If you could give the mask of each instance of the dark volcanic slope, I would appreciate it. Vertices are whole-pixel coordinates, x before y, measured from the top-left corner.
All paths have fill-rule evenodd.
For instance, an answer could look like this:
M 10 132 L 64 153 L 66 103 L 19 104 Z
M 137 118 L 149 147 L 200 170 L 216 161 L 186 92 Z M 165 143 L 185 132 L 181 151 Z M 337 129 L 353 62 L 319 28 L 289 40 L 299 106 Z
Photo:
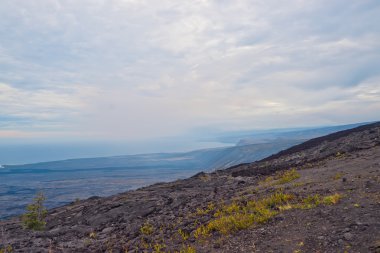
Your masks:
M 380 252 L 380 123 L 373 124 L 311 140 L 256 163 L 242 165 L 208 174 L 201 173 L 191 178 L 163 184 L 158 184 L 106 198 L 93 198 L 49 211 L 46 230 L 41 232 L 28 231 L 23 229 L 18 218 L 0 223 L 3 232 L 0 241 L 0 247 L 11 245 L 15 252 L 176 252 L 268 252 Z M 281 206 L 271 202 L 264 202 L 271 215 L 268 219 L 254 221 L 252 225 L 238 224 L 239 217 L 245 217 L 249 206 L 259 202 L 277 192 L 292 196 Z M 206 235 L 199 236 L 199 232 L 217 220 L 224 230 L 213 229 Z M 291 168 L 296 168 L 297 177 L 287 179 L 280 173 Z M 231 218 L 237 218 L 231 223 L 222 223 L 218 217 Z M 333 196 L 339 196 L 340 200 L 327 204 L 325 200 Z M 227 230 L 229 224 L 239 229 Z M 256 217 L 256 211 L 248 214 Z
M 368 149 L 375 146 L 379 145 L 380 141 L 379 134 L 380 122 L 370 124 L 351 129 L 338 132 L 325 136 L 312 139 L 301 144 L 292 147 L 255 163 L 247 164 L 232 167 L 229 169 L 233 176 L 242 176 L 267 175 L 276 171 L 306 164 L 322 160 L 335 155 L 338 153 L 349 153 L 364 149 Z
M 369 133 L 370 134 L 374 132 L 376 128 L 380 126 L 380 121 L 375 123 L 369 124 L 361 126 L 351 129 L 344 130 L 324 136 L 312 139 L 301 144 L 292 147 L 262 160 L 263 161 L 269 161 L 278 158 L 282 156 L 290 155 L 295 153 L 304 151 L 308 149 L 314 148 L 324 144 L 331 143 L 337 140 L 340 140 L 334 145 L 344 145 L 347 150 L 344 151 L 351 151 L 366 148 L 365 143 L 354 143 L 360 145 L 355 145 L 347 146 L 347 143 L 338 139 L 344 138 L 350 135 L 350 142 L 356 142 L 352 138 L 355 134 L 354 138 L 358 139 L 357 142 L 359 142 L 362 137 L 363 132 L 365 134 Z

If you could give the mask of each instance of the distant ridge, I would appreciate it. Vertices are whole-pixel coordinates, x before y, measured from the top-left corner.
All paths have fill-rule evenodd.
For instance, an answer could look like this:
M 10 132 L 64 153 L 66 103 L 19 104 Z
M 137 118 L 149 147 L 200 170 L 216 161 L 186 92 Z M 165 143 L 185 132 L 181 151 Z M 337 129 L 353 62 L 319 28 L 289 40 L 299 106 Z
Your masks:
M 314 147 L 321 144 L 322 142 L 327 141 L 333 141 L 346 136 L 353 133 L 360 132 L 374 128 L 380 126 L 380 121 L 372 123 L 365 125 L 359 126 L 354 128 L 340 131 L 320 137 L 314 138 L 303 143 L 294 146 L 285 150 L 281 151 L 276 154 L 270 156 L 261 160 L 260 159 L 260 163 L 262 160 L 263 162 L 278 158 L 282 156 L 288 155 L 307 149 Z

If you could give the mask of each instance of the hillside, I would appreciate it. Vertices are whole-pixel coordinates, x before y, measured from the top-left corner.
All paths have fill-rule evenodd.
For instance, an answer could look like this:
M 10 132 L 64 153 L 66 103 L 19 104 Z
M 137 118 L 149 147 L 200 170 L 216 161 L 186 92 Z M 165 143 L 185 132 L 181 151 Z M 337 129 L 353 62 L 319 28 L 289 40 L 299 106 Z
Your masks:
M 22 214 L 26 206 L 37 192 L 42 190 L 47 198 L 45 205 L 49 208 L 53 208 L 67 204 L 77 199 L 85 199 L 95 195 L 103 197 L 112 195 L 160 182 L 167 182 L 179 179 L 184 179 L 202 171 L 208 172 L 218 169 L 222 169 L 244 163 L 250 163 L 264 158 L 314 137 L 340 130 L 349 129 L 366 123 L 358 123 L 356 124 L 324 127 L 256 130 L 229 132 L 217 132 L 208 135 L 209 141 L 227 141 L 237 145 L 225 147 L 203 149 L 186 152 L 125 155 L 105 157 L 81 158 L 34 163 L 30 164 L 6 165 L 0 167 L 0 176 L 5 182 L 0 187 L 0 220 Z M 46 159 L 50 158 L 51 152 L 44 152 L 36 147 L 36 152 L 46 154 Z M 9 152 L 0 147 L 0 158 L 6 156 Z M 21 157 L 25 153 L 22 148 L 19 152 Z
M 210 173 L 200 173 L 190 178 L 169 183 L 162 183 L 104 198 L 91 198 L 50 210 L 45 231 L 31 231 L 23 229 L 18 218 L 0 222 L 2 233 L 0 248 L 10 246 L 16 252 L 199 252 L 380 252 L 380 123 L 374 123 L 316 138 L 288 149 L 257 162 L 239 165 Z
M 267 143 L 199 150 L 182 153 L 165 153 L 107 157 L 77 159 L 12 166 L 6 166 L 0 169 L 0 178 L 5 181 L 0 187 L 0 220 L 12 216 L 22 214 L 26 207 L 37 191 L 43 190 L 47 198 L 46 206 L 52 208 L 70 203 L 78 198 L 85 199 L 94 196 L 108 196 L 160 182 L 166 182 L 189 177 L 201 171 L 210 171 L 215 168 L 224 168 L 241 163 L 245 163 L 258 160 L 299 143 L 299 141 L 282 141 L 284 142 Z

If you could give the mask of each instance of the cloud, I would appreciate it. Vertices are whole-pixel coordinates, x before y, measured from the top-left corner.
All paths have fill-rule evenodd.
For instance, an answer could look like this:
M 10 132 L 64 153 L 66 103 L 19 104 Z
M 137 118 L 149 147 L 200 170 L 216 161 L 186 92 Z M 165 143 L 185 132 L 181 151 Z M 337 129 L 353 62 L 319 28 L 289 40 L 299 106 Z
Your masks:
M 68 131 L 66 123 L 75 121 L 78 118 L 85 106 L 85 98 L 93 92 L 91 88 L 82 87 L 78 90 L 65 88 L 29 90 L 12 87 L 11 85 L 0 83 L 0 127 L 2 135 L 6 136 L 8 132 L 10 136 L 15 136 L 17 132 L 22 136 L 32 136 L 31 132 L 40 132 L 44 131 L 49 133 L 54 130 L 58 132 Z M 22 131 L 25 131 L 22 135 Z
M 5 0 L 0 7 L 1 22 L 0 29 L 0 110 L 2 117 L 1 128 L 14 131 L 33 131 L 40 128 L 50 133 L 70 129 L 70 134 L 84 133 L 95 138 L 146 138 L 180 134 L 192 128 L 215 125 L 227 129 L 332 124 L 377 120 L 379 108 L 380 62 L 380 4 L 375 0 L 348 1 L 340 0 L 294 0 L 290 2 L 241 0 L 237 1 L 203 0 L 183 2 L 165 0 L 157 2 L 151 1 L 114 0 L 110 1 Z M 29 130 L 21 126 L 20 119 L 28 119 Z

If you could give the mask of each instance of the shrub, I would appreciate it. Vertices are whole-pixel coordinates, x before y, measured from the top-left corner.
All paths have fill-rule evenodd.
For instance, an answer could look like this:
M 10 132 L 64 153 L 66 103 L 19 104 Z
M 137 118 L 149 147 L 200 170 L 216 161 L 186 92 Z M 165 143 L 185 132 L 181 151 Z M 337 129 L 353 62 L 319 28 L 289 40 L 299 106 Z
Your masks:
M 336 193 L 336 194 L 324 197 L 323 199 L 323 203 L 326 205 L 330 205 L 337 204 L 342 197 L 340 194 Z
M 26 207 L 27 211 L 22 217 L 22 221 L 25 228 L 35 230 L 43 230 L 45 227 L 46 223 L 45 219 L 47 214 L 47 210 L 46 209 L 43 205 L 45 198 L 44 194 L 40 191 L 33 200 L 33 202 Z
M 259 182 L 259 185 L 270 185 L 268 186 L 279 185 L 284 184 L 295 180 L 299 178 L 300 178 L 300 176 L 299 172 L 295 169 L 294 168 L 283 172 L 281 172 L 277 173 L 273 176 L 266 177 L 264 180 Z
M 284 184 L 292 181 L 296 179 L 300 178 L 300 174 L 294 169 L 290 169 L 292 170 L 285 171 L 280 177 L 277 183 L 278 184 Z
M 333 178 L 334 180 L 338 180 L 342 178 L 343 174 L 340 172 L 339 172 L 335 174 Z
M 223 205 L 219 210 L 215 212 L 214 217 L 208 224 L 199 226 L 194 233 L 195 238 L 209 236 L 213 231 L 226 235 L 240 230 L 249 228 L 255 224 L 263 223 L 267 221 L 278 213 L 275 209 L 293 199 L 294 199 L 294 195 L 285 194 L 281 192 L 277 192 L 265 198 L 256 201 L 254 200 L 248 201 L 244 204 L 241 204 L 234 202 L 228 205 Z
M 318 194 L 310 195 L 305 198 L 299 198 L 294 195 L 281 192 L 277 192 L 262 199 L 254 200 L 250 200 L 242 203 L 234 202 L 228 205 L 222 205 L 220 209 L 216 210 L 211 220 L 206 224 L 201 224 L 194 230 L 194 237 L 197 239 L 203 237 L 210 237 L 214 231 L 222 235 L 226 235 L 245 229 L 249 228 L 258 224 L 264 223 L 281 212 L 293 209 L 309 209 L 314 208 L 322 204 L 327 205 L 337 204 L 342 197 L 339 193 L 322 197 Z
M 0 248 L 0 253 L 13 253 L 14 252 L 12 246 L 8 245 L 9 246 L 4 246 L 4 248 Z
M 215 205 L 213 203 L 209 203 L 205 209 L 197 208 L 196 213 L 196 215 L 201 216 L 205 215 L 211 212 L 215 209 Z
M 189 237 L 190 235 L 186 232 L 181 229 L 178 229 L 178 232 L 181 237 L 183 240 L 184 241 L 186 241 Z
M 302 209 L 309 209 L 317 207 L 321 202 L 321 198 L 319 194 L 314 194 L 316 195 L 311 195 L 302 200 L 302 203 L 299 207 Z
M 145 223 L 141 226 L 140 231 L 143 235 L 148 235 L 152 234 L 154 229 L 152 225 L 146 222 L 147 223 Z
M 161 244 L 157 243 L 153 245 L 153 252 L 156 253 L 161 253 L 165 251 L 163 250 L 166 246 L 163 244 Z
M 96 232 L 95 233 L 94 231 L 90 233 L 89 236 L 91 239 L 95 239 L 97 237 Z
M 180 253 L 196 253 L 196 250 L 192 247 L 188 245 L 185 246 L 185 244 L 180 251 Z

